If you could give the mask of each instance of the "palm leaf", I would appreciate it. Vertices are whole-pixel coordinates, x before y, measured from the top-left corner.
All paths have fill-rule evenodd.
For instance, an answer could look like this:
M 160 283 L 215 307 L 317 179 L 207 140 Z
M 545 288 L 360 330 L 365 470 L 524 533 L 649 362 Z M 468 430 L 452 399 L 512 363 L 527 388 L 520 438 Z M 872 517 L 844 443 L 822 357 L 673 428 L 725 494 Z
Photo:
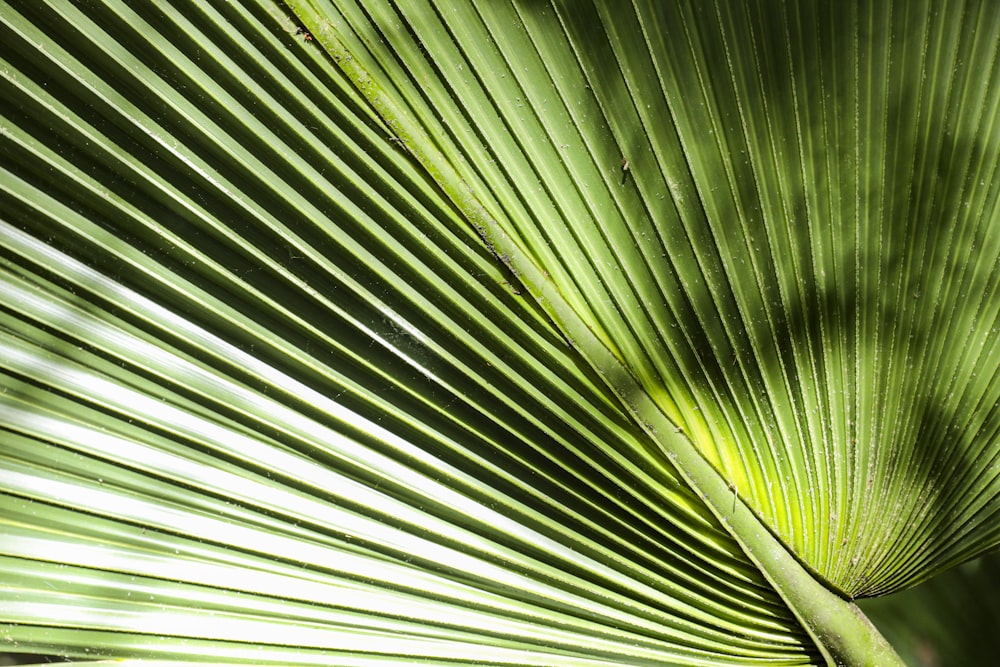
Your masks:
M 266 2 L 3 6 L 2 358 L 4 634 L 16 650 L 222 664 L 806 664 L 895 660 L 854 606 L 842 599 L 901 590 L 997 545 L 996 498 L 996 212 L 997 21 L 983 2 L 942 10 L 931 3 L 838 8 L 765 2 L 742 5 L 503 3 L 292 3 L 292 11 Z

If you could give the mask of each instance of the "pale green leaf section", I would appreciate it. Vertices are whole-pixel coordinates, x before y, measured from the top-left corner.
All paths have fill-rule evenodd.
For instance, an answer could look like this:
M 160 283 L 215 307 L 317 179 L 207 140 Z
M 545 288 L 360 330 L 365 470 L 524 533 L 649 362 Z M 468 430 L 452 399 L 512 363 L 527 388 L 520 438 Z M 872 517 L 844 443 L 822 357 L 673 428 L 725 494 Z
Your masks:
M 8 650 L 92 658 L 148 658 L 167 664 L 384 665 L 463 663 L 505 665 L 808 665 L 822 660 L 812 640 L 741 547 L 598 377 L 502 265 L 314 41 L 295 34 L 296 24 L 271 3 L 200 2 L 135 6 L 111 1 L 99 4 L 12 2 L 1 4 L 0 307 L 0 636 Z M 595 280 L 587 259 L 567 257 L 582 281 Z M 573 288 L 565 298 L 584 309 L 588 290 Z
M 989 3 L 650 2 L 330 3 L 301 2 L 320 41 L 329 33 L 336 59 L 433 174 L 455 173 L 478 199 L 470 205 L 461 186 L 449 192 L 574 343 L 592 335 L 618 358 L 598 370 L 623 366 L 798 557 L 832 586 L 854 597 L 902 589 L 998 545 L 998 455 L 1000 235 L 997 231 L 1000 18 Z M 631 382 L 604 373 L 611 387 L 624 394 Z

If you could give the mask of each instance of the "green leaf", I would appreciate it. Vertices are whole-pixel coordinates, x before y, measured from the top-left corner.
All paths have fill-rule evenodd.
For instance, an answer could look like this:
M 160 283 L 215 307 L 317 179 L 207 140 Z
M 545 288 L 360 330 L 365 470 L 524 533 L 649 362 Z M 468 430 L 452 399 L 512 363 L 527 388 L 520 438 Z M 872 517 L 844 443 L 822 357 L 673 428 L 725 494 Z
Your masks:
M 987 5 L 793 3 L 290 2 L 292 12 L 268 0 L 139 5 L 110 1 L 92 4 L 4 2 L 0 16 L 3 68 L 0 197 L 0 503 L 3 635 L 14 650 L 88 657 L 233 664 L 802 665 L 899 663 L 850 598 L 898 591 L 998 545 L 997 473 L 997 187 L 998 21 Z
M 541 297 L 549 280 L 568 298 L 580 325 L 553 304 L 548 310 L 572 338 L 587 326 L 802 558 L 839 588 L 855 596 L 894 590 L 981 549 L 974 518 L 989 516 L 978 466 L 956 465 L 954 485 L 932 478 L 958 441 L 974 460 L 990 438 L 995 374 L 974 372 L 994 357 L 996 235 L 989 232 L 995 203 L 996 96 L 994 63 L 997 26 L 975 2 L 937 30 L 931 5 L 900 12 L 755 4 L 737 7 L 636 6 L 636 20 L 610 7 L 468 6 L 441 13 L 409 4 L 331 20 L 330 28 L 354 33 L 336 38 L 369 72 L 381 67 L 399 91 L 386 113 L 401 109 L 393 124 L 424 123 L 413 139 L 447 136 L 459 146 L 439 149 L 450 161 L 473 160 L 500 208 L 491 213 L 501 251 Z M 921 562 L 902 550 L 893 564 L 872 556 L 917 531 L 938 544 Z M 938 487 L 972 500 L 950 508 L 963 518 L 959 526 L 940 527 Z M 497 120 L 477 124 L 477 109 L 486 109 Z M 891 519 L 870 510 L 875 505 L 895 507 Z M 517 188 L 533 176 L 545 187 Z M 618 156 L 629 157 L 630 170 L 622 175 Z M 312 2 L 330 16 L 333 6 Z

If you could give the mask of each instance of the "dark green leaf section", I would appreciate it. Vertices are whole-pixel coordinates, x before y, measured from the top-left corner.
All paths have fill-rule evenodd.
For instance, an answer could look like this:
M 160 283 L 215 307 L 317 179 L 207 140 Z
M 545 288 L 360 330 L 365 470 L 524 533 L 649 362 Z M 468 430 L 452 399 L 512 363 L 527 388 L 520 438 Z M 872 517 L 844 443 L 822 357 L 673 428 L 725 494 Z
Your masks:
M 10 2 L 0 11 L 2 143 L 0 154 L 0 551 L 2 636 L 13 649 L 93 657 L 140 657 L 218 664 L 803 665 L 817 662 L 811 640 L 732 538 L 625 414 L 612 394 L 497 260 L 323 51 L 270 3 L 201 2 L 165 4 Z
M 866 612 L 898 649 L 909 665 L 916 667 L 959 667 L 963 665 L 990 664 L 1000 647 L 996 630 L 1000 622 L 1000 605 L 995 591 L 1000 590 L 1000 558 L 995 552 L 949 571 L 911 590 L 887 597 L 864 601 L 862 605 Z

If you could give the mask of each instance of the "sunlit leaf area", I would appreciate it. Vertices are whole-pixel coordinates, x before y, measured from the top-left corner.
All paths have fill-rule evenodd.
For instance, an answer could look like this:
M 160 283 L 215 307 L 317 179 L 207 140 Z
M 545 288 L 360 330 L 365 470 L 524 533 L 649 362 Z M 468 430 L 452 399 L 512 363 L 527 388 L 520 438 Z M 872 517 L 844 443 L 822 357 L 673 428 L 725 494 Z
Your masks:
M 37 662 L 387 667 L 391 665 L 641 666 L 988 665 L 998 623 L 994 551 L 1000 544 L 1000 14 L 989 0 L 487 0 L 0 0 L 0 652 Z

